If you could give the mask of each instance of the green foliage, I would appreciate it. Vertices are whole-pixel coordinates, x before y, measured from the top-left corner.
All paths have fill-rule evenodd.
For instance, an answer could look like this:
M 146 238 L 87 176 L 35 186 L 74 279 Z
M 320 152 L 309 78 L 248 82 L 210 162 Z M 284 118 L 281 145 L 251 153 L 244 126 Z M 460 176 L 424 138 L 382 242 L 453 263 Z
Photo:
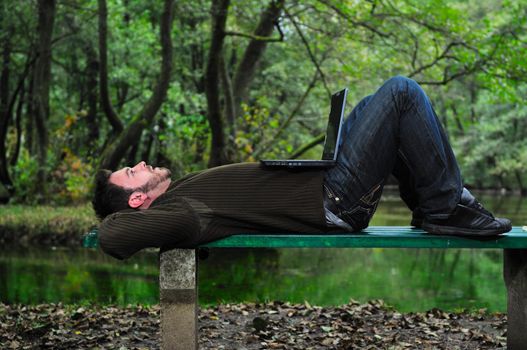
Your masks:
M 84 162 L 78 157 L 72 153 L 69 149 L 65 148 L 63 152 L 64 157 L 62 162 L 58 164 L 56 169 L 53 173 L 53 184 L 58 185 L 55 194 L 56 201 L 60 203 L 81 203 L 91 199 L 92 191 L 92 186 L 91 177 L 94 173 L 94 169 L 90 163 Z
M 34 199 L 33 194 L 37 192 L 39 184 L 35 182 L 36 175 L 38 170 L 38 163 L 35 157 L 30 157 L 28 150 L 23 149 L 16 165 L 12 171 L 12 177 L 16 195 L 16 201 L 31 203 Z
M 527 106 L 520 103 L 503 103 L 496 96 L 486 93 L 481 94 L 482 103 L 477 104 L 476 112 L 478 115 L 479 123 L 473 126 L 469 134 L 461 138 L 463 153 L 460 158 L 469 175 L 466 179 L 469 183 L 492 187 L 498 185 L 502 187 L 516 187 L 523 191 L 526 191 L 527 149 Z
M 55 130 L 51 148 L 48 153 L 47 173 L 49 174 L 47 203 L 60 204 L 74 204 L 83 203 L 91 199 L 92 185 L 92 176 L 94 172 L 93 159 L 84 160 L 75 154 L 70 148 L 78 139 L 70 132 L 79 118 L 74 115 L 66 115 L 63 126 Z M 31 156 L 26 149 L 22 149 L 16 165 L 13 167 L 12 174 L 16 195 L 14 202 L 34 204 L 41 199 L 34 195 L 39 192 L 39 183 L 35 179 L 39 166 L 35 156 Z

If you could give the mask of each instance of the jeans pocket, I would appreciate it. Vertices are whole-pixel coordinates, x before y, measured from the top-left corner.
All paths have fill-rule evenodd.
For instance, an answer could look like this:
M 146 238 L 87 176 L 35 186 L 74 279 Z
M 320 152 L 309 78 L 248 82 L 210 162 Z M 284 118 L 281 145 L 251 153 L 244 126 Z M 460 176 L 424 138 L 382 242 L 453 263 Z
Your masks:
M 341 211 L 339 217 L 343 220 L 350 224 L 354 229 L 359 230 L 366 228 L 368 225 L 377 208 L 382 193 L 383 183 L 382 182 L 374 186 L 363 195 L 355 206 L 354 206 L 349 210 Z
M 353 227 L 355 231 L 356 230 L 361 230 L 367 227 L 372 216 L 371 209 L 358 205 L 350 210 L 342 211 L 339 216 L 343 220 Z

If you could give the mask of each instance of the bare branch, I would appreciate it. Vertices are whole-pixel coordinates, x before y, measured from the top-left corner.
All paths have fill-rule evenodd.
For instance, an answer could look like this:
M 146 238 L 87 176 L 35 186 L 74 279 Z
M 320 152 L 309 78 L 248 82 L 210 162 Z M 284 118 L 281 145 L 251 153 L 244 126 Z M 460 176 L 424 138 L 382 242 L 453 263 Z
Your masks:
M 249 92 L 249 88 L 254 78 L 258 66 L 269 42 L 252 39 L 248 44 L 237 67 L 233 77 L 233 92 L 237 116 L 241 115 L 240 105 L 248 100 Z M 258 37 L 270 37 L 277 24 L 283 9 L 285 0 L 274 0 L 269 2 L 268 6 L 262 11 L 257 25 L 254 31 L 254 35 Z M 278 27 L 281 38 L 283 34 L 281 32 L 280 27 Z
M 331 92 L 327 84 L 325 76 L 320 66 L 311 50 L 311 49 L 307 40 L 298 25 L 298 24 L 288 12 L 287 9 L 283 9 L 286 15 L 290 20 L 294 26 L 302 41 L 305 47 L 312 62 L 315 66 L 322 80 L 325 89 L 329 97 L 330 95 L 331 97 Z
M 319 72 L 315 70 L 315 73 L 310 83 L 304 93 L 299 100 L 293 110 L 271 138 L 255 152 L 251 156 L 256 159 L 262 154 L 268 150 L 271 146 L 275 144 L 278 139 L 289 125 L 290 123 L 300 110 L 309 94 L 314 87 L 318 78 Z
M 229 9 L 230 0 L 217 0 L 212 2 L 211 7 L 212 24 L 211 31 L 211 42 L 208 55 L 208 59 L 205 74 L 205 93 L 207 101 L 207 116 L 211 132 L 211 153 L 209 161 L 209 167 L 217 166 L 227 163 L 225 151 L 225 140 L 223 120 L 220 99 L 220 78 L 223 50 L 225 36 L 224 31 Z
M 160 18 L 159 32 L 161 48 L 161 64 L 160 71 L 151 96 L 141 110 L 129 125 L 120 135 L 118 139 L 107 149 L 102 157 L 100 164 L 102 168 L 115 169 L 128 150 L 140 137 L 143 130 L 151 124 L 160 108 L 166 96 L 171 77 L 173 54 L 173 47 L 171 37 L 173 17 L 174 0 L 165 0 Z
M 100 101 L 103 112 L 112 128 L 113 136 L 117 136 L 123 131 L 124 127 L 122 122 L 112 106 L 109 94 L 108 79 L 107 52 L 107 15 L 108 17 L 106 0 L 98 0 L 99 12 L 99 19 L 98 23 L 99 27 L 99 59 L 100 63 L 99 76 L 99 85 Z
M 398 7 L 388 0 L 385 1 L 391 9 L 396 14 L 388 13 L 377 13 L 375 16 L 378 18 L 382 18 L 399 17 L 403 18 L 408 21 L 417 24 L 426 28 L 432 31 L 441 33 L 449 36 L 450 32 L 442 27 L 434 26 L 434 25 L 419 19 L 414 16 L 416 15 L 409 15 L 404 13 L 398 9 Z
M 325 5 L 334 10 L 337 14 L 351 23 L 355 26 L 359 27 L 363 27 L 369 30 L 377 35 L 381 37 L 387 38 L 391 36 L 393 35 L 391 34 L 385 33 L 381 31 L 376 28 L 371 24 L 363 21 L 358 21 L 352 18 L 344 13 L 338 8 L 334 5 L 329 3 L 329 1 L 325 0 L 317 0 L 321 3 Z
M 321 133 L 311 141 L 310 142 L 306 144 L 301 146 L 300 148 L 293 152 L 293 154 L 288 158 L 295 159 L 299 157 L 306 152 L 312 148 L 323 142 L 325 137 L 325 133 Z
M 280 35 L 281 36 L 277 38 L 275 37 L 267 37 L 261 36 L 254 34 L 243 33 L 232 31 L 226 31 L 223 33 L 227 36 L 238 36 L 247 38 L 258 41 L 273 42 L 283 42 L 284 40 L 284 35 L 278 23 L 276 23 L 275 26 L 277 29 Z
M 444 85 L 453 80 L 463 76 L 471 74 L 478 70 L 482 70 L 489 62 L 491 62 L 501 44 L 505 40 L 505 36 L 506 32 L 501 32 L 503 33 L 498 34 L 499 39 L 495 44 L 491 52 L 487 55 L 476 61 L 470 66 L 466 66 L 464 69 L 453 74 L 449 74 L 451 66 L 445 67 L 443 74 L 443 79 L 440 81 L 419 81 L 420 84 L 425 85 Z M 462 43 L 462 46 L 466 47 L 474 51 L 479 55 L 481 54 L 478 50 L 465 43 Z M 451 45 L 453 47 L 455 43 L 451 43 L 445 50 L 444 52 L 448 51 Z M 455 59 L 455 57 L 448 57 L 451 59 Z
M 440 61 L 444 59 L 450 59 L 457 60 L 457 57 L 450 55 L 448 55 L 449 51 L 454 47 L 459 46 L 463 46 L 472 49 L 470 46 L 463 42 L 450 42 L 446 47 L 440 55 L 436 57 L 433 61 L 418 68 L 408 75 L 409 77 L 413 77 L 418 74 L 425 70 L 430 68 L 437 64 Z

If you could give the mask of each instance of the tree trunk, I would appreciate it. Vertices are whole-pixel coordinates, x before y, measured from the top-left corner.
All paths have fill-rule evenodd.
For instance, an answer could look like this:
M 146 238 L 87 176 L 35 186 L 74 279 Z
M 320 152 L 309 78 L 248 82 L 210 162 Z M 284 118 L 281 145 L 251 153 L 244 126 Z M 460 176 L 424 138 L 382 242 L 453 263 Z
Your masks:
M 32 105 L 32 98 L 28 99 L 24 98 L 26 93 L 25 86 L 27 77 L 30 76 L 31 70 L 37 59 L 37 56 L 28 54 L 27 57 L 24 69 L 20 75 L 19 73 L 19 78 L 15 88 L 10 97 L 9 103 L 7 107 L 8 123 L 15 109 L 15 105 L 17 105 L 16 110 L 16 117 L 15 124 L 17 137 L 14 151 L 8 165 L 15 166 L 16 164 L 21 146 L 21 140 L 22 130 L 21 126 L 22 116 L 22 112 L 24 104 Z M 1 91 L 6 93 L 9 91 L 9 87 L 5 88 L 1 88 Z M 32 79 L 29 79 L 30 83 L 30 87 L 32 90 Z
M 142 160 L 146 161 L 147 163 L 151 163 L 150 158 L 152 147 L 154 143 L 154 137 L 155 133 L 154 131 L 150 131 L 147 136 L 146 144 L 142 152 L 141 159 Z
M 171 161 L 166 155 L 167 145 L 167 141 L 158 137 L 156 138 L 157 144 L 155 155 L 151 158 L 154 159 L 157 166 L 164 167 L 171 169 L 175 168 L 171 162 Z M 166 133 L 166 126 L 165 119 L 160 118 L 158 125 L 158 129 L 157 134 L 162 134 Z
M 143 130 L 152 123 L 160 107 L 166 96 L 171 76 L 173 51 L 171 39 L 171 33 L 173 16 L 174 0 L 165 0 L 164 7 L 160 22 L 160 37 L 162 56 L 161 70 L 155 87 L 152 95 L 138 115 L 131 123 L 111 145 L 107 149 L 101 160 L 101 167 L 109 169 L 115 169 L 126 154 L 131 145 L 138 141 Z
M 192 162 L 196 164 L 204 164 L 205 155 L 207 148 L 207 144 L 208 140 L 207 133 L 198 128 L 198 131 L 194 132 L 193 138 L 196 152 L 195 150 L 194 156 Z M 200 111 L 201 114 L 205 114 L 205 111 Z M 206 121 L 201 122 L 206 124 Z
M 131 146 L 125 160 L 126 164 L 132 165 L 138 163 L 137 156 L 139 149 L 139 142 L 136 142 L 131 145 Z M 141 139 L 141 135 L 140 134 L 139 139 Z
M 15 147 L 10 159 L 10 165 L 15 166 L 17 162 L 20 153 L 22 138 L 22 128 L 21 124 L 22 118 L 22 110 L 24 105 L 25 99 L 25 88 L 23 85 L 21 91 L 16 110 L 15 124 L 16 132 L 16 140 Z
M 203 43 L 204 39 L 200 38 L 199 40 L 192 40 L 188 48 L 190 52 L 190 64 L 191 72 L 201 71 L 204 66 L 205 51 Z M 204 20 L 202 17 L 190 16 L 180 16 L 181 26 L 188 26 L 190 32 L 197 31 Z M 204 92 L 204 76 L 192 74 L 190 77 L 196 91 L 196 92 L 200 94 Z
M 39 169 L 37 173 L 37 180 L 39 184 L 40 194 L 44 197 L 46 193 L 46 169 L 48 142 L 49 144 L 47 122 L 49 115 L 49 93 L 51 77 L 51 41 L 53 29 L 56 7 L 55 0 L 38 0 L 38 24 L 37 28 L 38 36 L 38 57 L 35 65 L 34 74 L 34 78 L 33 113 L 34 111 L 38 145 L 37 152 L 37 157 L 39 165 Z
M 223 119 L 220 101 L 219 81 L 222 61 L 221 57 L 225 35 L 225 26 L 228 13 L 229 0 L 212 0 L 212 26 L 211 41 L 205 75 L 205 90 L 207 101 L 207 115 L 211 131 L 211 146 L 209 162 L 209 167 L 212 167 L 224 164 L 228 162 L 226 155 Z
M 205 88 L 208 109 L 207 114 L 212 137 L 209 164 L 209 168 L 234 161 L 234 119 L 242 114 L 241 103 L 247 100 L 249 87 L 253 80 L 259 61 L 267 47 L 267 41 L 262 39 L 270 36 L 283 8 L 284 0 L 272 0 L 267 9 L 262 13 L 253 38 L 249 43 L 236 70 L 231 89 L 231 84 L 223 58 L 223 47 L 225 35 L 225 28 L 229 5 L 229 0 L 214 0 L 212 4 L 212 22 L 211 43 L 208 56 L 208 61 L 205 76 Z M 226 103 L 224 116 L 220 102 L 220 77 L 223 84 L 224 94 Z M 224 118 L 227 117 L 229 139 L 225 141 Z
M 120 81 L 116 82 L 116 87 L 117 91 L 116 92 L 117 98 L 116 107 L 117 113 L 121 113 L 123 110 L 125 103 L 127 102 L 129 91 L 130 86 L 129 85 L 126 81 Z
M 236 142 L 235 144 L 236 136 L 236 111 L 234 99 L 232 86 L 228 69 L 227 65 L 222 54 L 220 64 L 222 88 L 224 93 L 224 106 L 227 128 L 227 158 L 234 161 L 236 156 Z
M 26 111 L 25 128 L 25 146 L 28 151 L 30 155 L 35 155 L 36 152 L 34 144 L 34 121 L 35 121 L 33 104 L 34 98 L 34 79 L 30 78 L 29 83 L 27 103 Z M 32 71 L 32 76 L 34 76 L 34 67 Z
M 86 117 L 88 131 L 87 138 L 88 154 L 93 155 L 97 154 L 97 141 L 99 137 L 99 128 L 97 118 L 97 87 L 98 83 L 97 78 L 99 69 L 99 65 L 95 51 L 88 42 L 86 45 L 86 50 L 87 66 L 85 71 L 86 81 L 86 88 L 88 107 L 88 113 Z
M 8 193 L 12 195 L 13 185 L 8 172 L 6 141 L 8 125 L 11 118 L 11 111 L 9 107 L 9 79 L 10 71 L 9 69 L 11 53 L 11 47 L 10 34 L 4 36 L 4 40 L 2 44 L 2 68 L 0 76 L 0 185 L 6 188 Z
M 462 123 L 461 118 L 459 114 L 455 105 L 451 105 L 451 109 L 453 113 L 454 118 L 459 135 L 464 135 L 465 131 Z M 446 111 L 444 112 L 445 116 L 446 116 Z
M 525 195 L 527 193 L 527 189 L 524 187 L 523 182 L 523 178 L 522 180 L 523 175 L 521 171 L 517 170 L 515 170 L 514 173 L 519 186 L 521 195 Z
M 119 135 L 123 131 L 123 126 L 119 118 L 113 109 L 110 100 L 108 88 L 107 52 L 107 11 L 106 0 L 98 0 L 99 24 L 99 57 L 100 65 L 99 69 L 100 91 L 100 96 L 101 106 L 108 121 L 112 127 L 112 136 L 114 137 Z

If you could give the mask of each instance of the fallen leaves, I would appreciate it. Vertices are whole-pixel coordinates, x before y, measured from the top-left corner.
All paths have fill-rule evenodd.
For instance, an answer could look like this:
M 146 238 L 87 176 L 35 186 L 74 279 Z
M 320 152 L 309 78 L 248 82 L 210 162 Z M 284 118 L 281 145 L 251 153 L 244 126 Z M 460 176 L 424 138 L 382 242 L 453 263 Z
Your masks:
M 462 313 L 449 313 L 435 308 L 427 312 L 402 314 L 385 306 L 382 301 L 378 300 L 363 304 L 353 301 L 346 305 L 335 307 L 325 307 L 313 306 L 308 303 L 294 304 L 279 302 L 235 304 L 226 304 L 199 310 L 199 335 L 200 349 L 335 349 L 339 350 L 352 349 L 489 349 L 506 348 L 506 315 L 491 315 L 482 310 L 476 314 Z M 50 304 L 30 306 L 0 304 L 0 349 L 73 349 L 107 348 L 118 349 L 158 349 L 160 340 L 159 327 L 159 306 L 148 307 L 142 306 L 117 307 L 111 306 L 73 306 L 58 304 Z
M 159 311 L 157 307 L 130 306 L 125 308 L 107 307 L 76 307 L 59 304 L 48 304 L 29 306 L 0 304 L 0 348 L 17 349 L 32 349 L 36 348 L 49 349 L 119 348 L 128 349 L 149 349 L 158 347 L 159 333 L 159 325 L 155 322 L 159 317 Z M 144 317 L 145 313 L 149 316 Z
M 506 348 L 506 340 L 503 336 L 506 326 L 506 315 L 490 315 L 484 311 L 476 314 L 462 313 L 450 313 L 435 309 L 422 313 L 401 314 L 385 306 L 382 301 L 376 300 L 363 305 L 354 301 L 339 307 L 323 307 L 313 306 L 308 303 L 296 304 L 273 302 L 262 304 L 247 303 L 241 313 L 239 305 L 223 305 L 201 310 L 199 318 L 200 324 L 200 348 L 237 349 L 336 349 L 340 350 L 349 349 L 488 349 Z M 219 315 L 219 321 L 212 321 L 208 314 Z M 207 347 L 209 343 L 215 346 Z

